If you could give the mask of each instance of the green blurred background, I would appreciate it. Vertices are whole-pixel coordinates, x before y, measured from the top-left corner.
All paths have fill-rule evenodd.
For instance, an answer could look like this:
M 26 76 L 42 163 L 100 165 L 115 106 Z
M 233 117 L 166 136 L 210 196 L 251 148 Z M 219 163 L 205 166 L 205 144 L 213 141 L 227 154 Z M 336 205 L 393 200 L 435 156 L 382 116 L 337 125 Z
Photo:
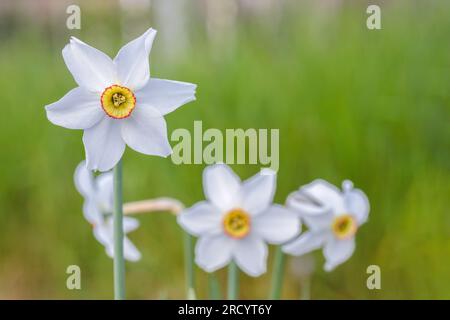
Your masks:
M 113 56 L 123 43 L 139 35 L 150 26 L 158 30 L 151 56 L 152 76 L 198 83 L 197 100 L 166 116 L 170 132 L 177 128 L 193 129 L 193 120 L 203 120 L 203 128 L 280 128 L 280 163 L 276 200 L 282 203 L 290 192 L 318 177 L 338 184 L 347 177 L 367 193 L 371 202 L 370 220 L 358 232 L 356 252 L 351 259 L 331 273 L 324 273 L 322 252 L 314 253 L 316 268 L 311 280 L 311 299 L 450 299 L 450 128 L 450 1 L 343 1 L 247 0 L 207 1 L 163 0 L 79 1 L 2 1 L 0 5 L 0 86 L 1 90 L 0 143 L 0 298 L 29 298 L 112 299 L 112 264 L 82 216 L 82 199 L 73 186 L 73 170 L 84 157 L 81 133 L 52 125 L 46 118 L 44 106 L 58 99 L 76 85 L 62 60 L 61 50 L 72 34 Z M 144 256 L 139 263 L 127 263 L 127 298 L 146 299 L 184 298 L 183 253 L 182 234 L 173 216 L 166 212 L 139 216 L 141 227 L 129 235 Z M 171 160 L 146 156 L 127 149 L 124 158 L 125 200 L 130 201 L 171 195 L 189 206 L 203 198 L 201 176 L 204 165 L 174 165 Z M 266 298 L 271 279 L 269 273 L 256 279 L 241 275 L 241 298 Z M 301 285 L 289 261 L 282 298 L 297 299 Z M 66 267 L 73 264 L 80 265 L 82 273 L 82 290 L 66 290 Z M 383 30 L 368 30 L 366 9 L 369 3 L 381 5 Z M 381 266 L 382 289 L 370 291 L 366 286 L 366 267 L 373 264 Z M 70 3 L 81 6 L 81 30 L 66 29 L 66 8 Z M 197 268 L 198 297 L 208 298 L 207 275 Z M 243 179 L 259 171 L 258 165 L 233 165 Z M 218 275 L 224 291 L 226 276 L 223 269 Z

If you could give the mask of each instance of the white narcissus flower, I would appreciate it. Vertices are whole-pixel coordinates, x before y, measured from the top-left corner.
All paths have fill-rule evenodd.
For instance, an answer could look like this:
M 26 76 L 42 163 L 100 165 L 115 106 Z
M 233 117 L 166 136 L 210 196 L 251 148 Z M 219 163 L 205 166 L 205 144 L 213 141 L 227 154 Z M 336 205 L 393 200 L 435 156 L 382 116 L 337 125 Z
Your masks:
M 172 152 L 167 136 L 166 123 L 163 116 L 173 111 L 182 105 L 194 100 L 196 85 L 190 83 L 150 78 L 149 65 L 149 54 L 157 31 L 150 28 L 143 35 L 123 46 L 113 60 L 102 52 L 73 37 L 62 52 L 65 63 L 79 86 L 69 92 L 57 102 L 46 106 L 47 116 L 52 123 L 66 128 L 84 130 L 83 139 L 88 169 L 93 170 L 106 171 L 115 166 L 122 156 L 126 145 L 139 152 L 150 155 L 167 156 Z
M 300 232 L 300 220 L 296 214 L 279 205 L 272 204 L 276 186 L 276 173 L 267 169 L 241 183 L 239 178 L 226 164 L 217 164 L 204 169 L 203 184 L 206 201 L 200 202 L 182 212 L 178 218 L 178 223 L 188 232 L 199 237 L 195 250 L 195 259 L 197 264 L 207 272 L 212 272 L 227 265 L 232 259 L 246 273 L 252 276 L 259 276 L 265 272 L 268 252 L 267 243 L 281 244 L 295 237 Z
M 113 224 L 113 219 L 112 215 L 113 209 L 113 176 L 112 172 L 104 173 L 95 178 L 90 170 L 88 170 L 84 161 L 76 168 L 74 177 L 76 188 L 84 198 L 83 211 L 86 220 L 92 225 L 95 238 L 104 246 L 108 255 L 112 258 L 114 257 Z M 141 254 L 131 241 L 124 235 L 124 258 L 130 261 L 137 261 L 141 258 Z M 138 220 L 130 217 L 123 217 L 123 229 L 126 234 L 138 228 L 139 224 Z
M 316 180 L 288 196 L 287 206 L 298 212 L 309 229 L 298 238 L 283 246 L 283 251 L 290 254 L 299 256 L 323 247 L 323 251 L 326 261 L 324 268 L 326 271 L 330 271 L 351 257 L 355 248 L 355 235 L 359 227 L 367 221 L 369 212 L 369 202 L 367 197 L 361 190 L 353 188 L 353 183 L 347 180 L 343 182 L 343 191 L 341 191 L 333 185 L 323 180 Z

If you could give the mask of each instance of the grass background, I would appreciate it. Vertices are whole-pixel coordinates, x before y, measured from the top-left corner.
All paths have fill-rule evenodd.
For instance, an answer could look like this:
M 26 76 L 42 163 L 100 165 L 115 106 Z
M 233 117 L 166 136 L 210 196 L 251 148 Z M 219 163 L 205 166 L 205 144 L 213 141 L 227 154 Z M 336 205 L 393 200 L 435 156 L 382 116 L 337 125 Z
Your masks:
M 210 40 L 203 20 L 200 1 L 189 7 L 187 23 L 188 45 L 174 58 L 169 59 L 160 47 L 165 37 L 158 35 L 151 54 L 152 76 L 198 83 L 197 100 L 166 116 L 170 132 L 177 128 L 193 129 L 193 120 L 203 120 L 203 128 L 280 128 L 280 163 L 276 200 L 281 203 L 290 192 L 318 177 L 338 184 L 347 177 L 367 193 L 371 202 L 370 220 L 358 233 L 356 252 L 350 260 L 331 273 L 322 271 L 323 258 L 319 251 L 314 254 L 317 267 L 312 278 L 312 299 L 398 299 L 450 299 L 450 220 L 449 205 L 450 183 L 450 110 L 450 2 L 435 1 L 370 1 L 382 7 L 382 31 L 369 31 L 366 27 L 366 1 L 345 1 L 335 6 L 318 5 L 311 1 L 287 1 L 277 15 L 239 15 L 233 26 L 233 38 Z M 65 29 L 66 8 L 56 9 L 55 20 L 33 21 L 17 11 L 0 22 L 0 115 L 0 298 L 112 298 L 112 262 L 95 239 L 81 212 L 82 199 L 73 186 L 72 177 L 75 167 L 85 157 L 80 132 L 54 126 L 46 119 L 44 105 L 57 100 L 76 85 L 62 60 L 61 50 L 72 34 L 113 56 L 124 42 L 120 34 L 120 10 L 113 6 L 104 10 L 90 10 L 86 1 L 78 1 L 82 9 L 82 30 Z M 182 235 L 173 216 L 164 213 L 140 216 L 141 227 L 129 235 L 143 254 L 142 262 L 127 264 L 127 290 L 129 298 L 184 298 Z M 130 201 L 161 196 L 172 196 L 189 205 L 203 199 L 201 176 L 204 165 L 175 165 L 168 159 L 144 156 L 127 148 L 124 158 L 125 200 Z M 270 273 L 256 279 L 242 275 L 241 298 L 266 298 L 270 280 Z M 82 291 L 66 290 L 66 267 L 72 264 L 80 265 L 82 272 Z M 382 290 L 369 291 L 366 287 L 366 267 L 372 264 L 380 265 L 382 274 Z M 288 269 L 283 298 L 298 298 L 298 281 Z M 259 165 L 233 165 L 243 179 L 257 173 Z M 207 298 L 206 274 L 197 268 L 198 296 Z M 151 15 L 139 20 L 145 27 L 162 28 Z M 224 289 L 225 275 L 222 270 L 218 275 Z M 126 41 L 145 31 L 141 28 Z

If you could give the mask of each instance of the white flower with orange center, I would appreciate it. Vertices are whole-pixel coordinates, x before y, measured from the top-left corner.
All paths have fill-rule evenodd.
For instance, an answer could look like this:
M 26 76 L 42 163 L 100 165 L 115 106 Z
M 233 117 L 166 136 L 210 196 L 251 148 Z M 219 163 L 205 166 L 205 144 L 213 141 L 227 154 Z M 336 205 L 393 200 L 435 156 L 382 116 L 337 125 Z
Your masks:
M 122 47 L 113 60 L 102 52 L 73 37 L 62 52 L 65 63 L 79 86 L 71 90 L 60 100 L 45 107 L 48 119 L 54 124 L 71 129 L 84 129 L 83 139 L 88 169 L 106 171 L 115 166 L 122 156 L 126 145 L 139 152 L 150 155 L 167 156 L 173 151 L 168 141 L 166 123 L 163 116 L 173 111 L 182 105 L 195 99 L 195 85 L 190 83 L 150 78 L 149 65 L 149 54 L 157 31 L 150 29 L 141 36 Z
M 353 188 L 353 183 L 347 180 L 343 182 L 343 191 L 323 180 L 316 180 L 311 183 L 301 188 L 289 196 L 287 202 L 288 207 L 298 212 L 309 229 L 298 238 L 283 246 L 283 251 L 290 254 L 299 256 L 323 247 L 323 251 L 326 261 L 324 268 L 326 271 L 330 271 L 350 258 L 354 252 L 355 246 L 355 236 L 359 227 L 367 221 L 370 208 L 368 198 L 361 190 Z
M 276 186 L 276 173 L 271 170 L 266 169 L 246 181 L 242 182 L 226 164 L 218 164 L 205 168 L 203 176 L 204 193 L 207 200 L 199 203 L 183 211 L 178 218 L 178 223 L 188 232 L 199 237 L 196 246 L 195 255 L 196 263 L 207 272 L 212 272 L 227 265 L 232 259 L 246 273 L 252 276 L 259 276 L 265 272 L 268 252 L 267 243 L 281 244 L 295 237 L 300 232 L 300 220 L 296 214 L 279 205 L 272 204 Z
M 74 176 L 75 185 L 80 194 L 84 197 L 83 213 L 87 221 L 92 225 L 95 238 L 104 246 L 107 254 L 112 258 L 114 257 L 113 224 L 113 219 L 112 215 L 113 207 L 113 172 L 104 173 L 95 178 L 90 170 L 88 170 L 84 161 L 77 166 Z M 141 258 L 141 254 L 131 241 L 125 235 L 124 240 L 124 258 L 130 261 L 137 261 Z M 139 224 L 138 220 L 130 217 L 123 217 L 123 229 L 126 234 L 138 228 Z

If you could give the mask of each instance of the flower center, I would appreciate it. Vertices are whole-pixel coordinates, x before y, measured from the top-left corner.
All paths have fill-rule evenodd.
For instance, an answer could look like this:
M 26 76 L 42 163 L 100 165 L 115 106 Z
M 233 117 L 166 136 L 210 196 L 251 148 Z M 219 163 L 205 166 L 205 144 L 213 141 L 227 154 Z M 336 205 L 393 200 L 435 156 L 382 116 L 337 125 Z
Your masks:
M 351 215 L 345 214 L 339 216 L 335 218 L 332 227 L 332 229 L 335 235 L 338 239 L 347 239 L 353 236 L 356 232 L 357 228 L 357 224 L 355 220 Z
M 231 237 L 240 239 L 248 235 L 250 231 L 250 215 L 242 209 L 234 209 L 226 213 L 223 221 L 224 231 Z
M 104 90 L 101 96 L 101 104 L 103 109 L 107 115 L 111 117 L 116 119 L 120 119 L 128 117 L 132 112 L 135 107 L 136 103 L 136 99 L 132 91 L 125 87 L 117 85 L 112 85 Z

